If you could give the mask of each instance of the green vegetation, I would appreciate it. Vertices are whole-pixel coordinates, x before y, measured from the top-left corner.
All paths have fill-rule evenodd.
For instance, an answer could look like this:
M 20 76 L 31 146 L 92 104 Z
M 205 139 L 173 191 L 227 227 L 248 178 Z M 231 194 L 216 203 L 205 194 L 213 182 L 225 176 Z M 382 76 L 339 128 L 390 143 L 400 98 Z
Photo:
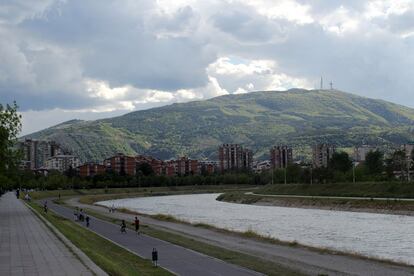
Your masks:
M 110 275 L 173 275 L 162 268 L 154 268 L 149 260 L 146 260 L 141 258 L 88 230 L 67 219 L 61 217 L 51 212 L 46 215 L 43 214 L 40 206 L 34 203 L 30 203 L 31 207 L 41 214 L 50 222 L 76 246 L 86 254 L 89 258 Z
M 414 214 L 414 201 L 404 201 L 394 198 L 389 198 L 382 200 L 375 200 L 369 197 L 364 199 L 338 198 L 305 197 L 293 197 L 289 194 L 283 195 L 272 196 L 249 194 L 242 192 L 227 192 L 218 196 L 217 200 L 243 204 L 252 204 L 268 206 L 292 207 L 305 208 L 313 208 L 333 210 L 360 211 L 371 211 L 377 213 L 386 213 L 406 215 L 410 215 Z M 295 192 L 297 193 L 302 192 L 297 190 Z
M 260 194 L 291 195 L 320 196 L 332 196 L 355 197 L 365 197 L 369 198 L 373 197 L 396 198 L 414 198 L 414 183 L 400 182 L 384 182 L 378 183 L 375 182 L 371 183 L 345 183 L 323 184 L 314 185 L 302 184 L 274 185 L 268 185 L 254 192 Z
M 20 154 L 13 147 L 19 133 L 21 129 L 21 115 L 17 111 L 17 106 L 15 102 L 13 105 L 9 105 L 3 106 L 0 102 L 0 196 L 6 190 L 11 188 L 16 182 Z
M 344 148 L 359 144 L 362 140 L 369 144 L 378 145 L 407 142 L 414 139 L 412 127 L 414 120 L 414 110 L 406 107 L 379 100 L 370 99 L 338 91 L 293 89 L 282 92 L 275 91 L 250 93 L 242 95 L 228 95 L 208 100 L 177 104 L 134 112 L 115 118 L 93 121 L 70 121 L 28 136 L 35 138 L 59 141 L 64 147 L 80 157 L 83 161 L 90 160 L 101 160 L 118 152 L 130 154 L 148 154 L 163 159 L 168 159 L 184 154 L 194 158 L 205 157 L 215 159 L 218 145 L 222 143 L 240 143 L 253 149 L 258 157 L 267 155 L 270 147 L 276 144 L 291 144 L 298 156 L 308 156 L 309 146 L 318 142 L 332 143 Z
M 144 176 L 138 175 L 134 177 L 126 175 L 125 176 L 109 173 L 101 175 L 97 175 L 91 178 L 82 178 L 75 176 L 62 174 L 54 170 L 46 176 L 40 175 L 36 175 L 30 172 L 21 172 L 20 177 L 18 182 L 22 188 L 46 190 L 69 189 L 105 189 L 112 188 L 167 187 L 199 186 L 201 190 L 205 186 L 232 185 L 259 185 L 268 183 L 266 177 L 262 178 L 258 175 L 253 174 L 249 172 L 235 172 L 222 174 L 178 176 L 168 177 L 164 175 L 159 176 L 153 175 Z
M 195 193 L 210 193 L 230 191 L 235 190 L 242 191 L 246 191 L 256 188 L 248 185 L 220 185 L 202 186 L 195 185 L 191 186 L 180 186 L 140 188 L 136 187 L 116 188 L 92 189 L 48 190 L 33 191 L 29 193 L 33 199 L 40 199 L 60 196 L 62 197 L 71 196 L 82 196 L 81 199 L 82 203 L 91 204 L 97 201 L 109 200 L 119 198 L 139 196 L 159 196 L 176 194 Z

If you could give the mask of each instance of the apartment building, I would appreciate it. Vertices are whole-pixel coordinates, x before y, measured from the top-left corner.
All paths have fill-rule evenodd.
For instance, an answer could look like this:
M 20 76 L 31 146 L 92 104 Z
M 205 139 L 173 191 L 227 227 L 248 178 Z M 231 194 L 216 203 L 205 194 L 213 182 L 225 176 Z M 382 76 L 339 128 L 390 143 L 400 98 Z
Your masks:
M 96 175 L 104 174 L 106 171 L 106 166 L 100 164 L 92 163 L 86 163 L 77 167 L 78 175 L 81 177 L 92 177 Z
M 219 163 L 220 162 L 208 160 L 202 160 L 197 162 L 199 167 L 198 169 L 201 174 L 212 174 L 217 172 L 218 171 Z
M 121 153 L 118 153 L 118 154 L 109 158 L 104 160 L 104 165 L 108 171 L 109 171 L 122 175 L 128 175 L 132 176 L 136 175 L 136 161 L 135 157 L 125 155 Z
M 377 148 L 373 146 L 365 145 L 361 145 L 363 146 L 355 147 L 354 151 L 353 158 L 355 162 L 365 162 L 367 154 L 372 151 L 375 151 Z
M 56 170 L 60 172 L 64 172 L 69 170 L 70 169 L 74 169 L 80 166 L 80 161 L 76 156 L 70 155 L 57 155 L 50 158 L 46 161 L 46 166 L 45 166 L 47 170 Z
M 271 165 L 272 169 L 280 169 L 287 168 L 287 166 L 293 162 L 293 151 L 291 147 L 285 146 L 274 146 L 274 147 L 270 149 L 270 155 Z
M 315 168 L 319 168 L 324 167 L 324 168 L 328 167 L 329 162 L 336 150 L 336 147 L 333 145 L 327 144 L 323 143 L 325 144 L 320 144 L 313 146 L 312 151 L 313 149 L 313 156 L 312 161 L 314 169 Z
M 219 147 L 219 167 L 220 171 L 236 170 L 240 170 L 245 169 L 250 170 L 252 167 L 253 159 L 253 155 L 252 151 L 248 149 L 244 149 L 241 145 L 237 144 L 224 144 Z
M 186 157 L 181 157 L 174 162 L 175 164 L 176 174 L 180 176 L 188 175 L 199 174 L 198 160 L 189 159 L 189 158 L 185 156 Z
M 46 167 L 46 161 L 50 158 L 59 155 L 63 155 L 68 153 L 64 152 L 56 142 L 52 141 L 46 141 L 30 139 L 26 139 L 18 143 L 18 148 L 22 151 L 23 155 L 21 162 L 21 166 L 23 169 L 34 170 L 40 169 Z

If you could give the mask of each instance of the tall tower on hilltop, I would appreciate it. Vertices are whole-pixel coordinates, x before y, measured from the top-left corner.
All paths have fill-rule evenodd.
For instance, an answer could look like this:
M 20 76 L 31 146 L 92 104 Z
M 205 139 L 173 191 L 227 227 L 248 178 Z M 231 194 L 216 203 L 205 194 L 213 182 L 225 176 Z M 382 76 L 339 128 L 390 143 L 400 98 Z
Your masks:
M 320 90 L 323 90 L 323 79 L 321 75 L 320 82 Z

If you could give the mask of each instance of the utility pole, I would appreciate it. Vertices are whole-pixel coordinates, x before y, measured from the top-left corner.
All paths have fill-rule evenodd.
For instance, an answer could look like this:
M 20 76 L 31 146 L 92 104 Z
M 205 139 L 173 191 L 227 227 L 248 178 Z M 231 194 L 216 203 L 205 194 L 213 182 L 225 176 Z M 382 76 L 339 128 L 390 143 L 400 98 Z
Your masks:
M 310 182 L 311 186 L 313 183 L 313 168 L 311 164 L 310 171 L 310 175 L 311 176 L 310 179 L 311 177 Z
M 353 162 L 353 183 L 355 184 L 356 183 L 355 168 L 355 162 Z
M 274 182 L 274 168 L 272 168 L 272 173 L 271 171 L 272 175 L 272 179 L 271 177 L 272 182 L 271 182 L 273 186 Z
M 285 165 L 284 172 L 284 184 L 287 184 L 287 171 L 286 173 L 287 169 Z

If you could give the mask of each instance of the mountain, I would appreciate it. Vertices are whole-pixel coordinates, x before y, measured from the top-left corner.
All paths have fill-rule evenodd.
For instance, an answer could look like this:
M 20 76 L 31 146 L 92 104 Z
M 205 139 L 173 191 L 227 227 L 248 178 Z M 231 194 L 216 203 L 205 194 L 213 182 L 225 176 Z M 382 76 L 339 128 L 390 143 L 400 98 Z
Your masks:
M 407 142 L 414 139 L 414 109 L 384 101 L 366 98 L 335 90 L 314 90 L 292 89 L 287 91 L 271 91 L 222 96 L 207 100 L 173 104 L 167 106 L 132 112 L 122 116 L 94 121 L 72 120 L 26 136 L 36 139 L 54 140 L 78 156 L 84 161 L 97 161 L 118 152 L 129 154 L 149 154 L 159 158 L 166 159 L 185 154 L 194 158 L 216 158 L 217 147 L 222 143 L 239 143 L 254 150 L 256 157 L 265 157 L 270 146 L 278 144 L 291 144 L 299 155 L 309 153 L 309 146 L 318 142 L 326 142 L 333 143 L 340 147 L 349 147 L 363 143 L 374 144 L 390 144 Z

